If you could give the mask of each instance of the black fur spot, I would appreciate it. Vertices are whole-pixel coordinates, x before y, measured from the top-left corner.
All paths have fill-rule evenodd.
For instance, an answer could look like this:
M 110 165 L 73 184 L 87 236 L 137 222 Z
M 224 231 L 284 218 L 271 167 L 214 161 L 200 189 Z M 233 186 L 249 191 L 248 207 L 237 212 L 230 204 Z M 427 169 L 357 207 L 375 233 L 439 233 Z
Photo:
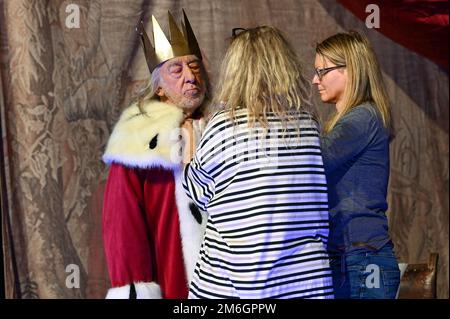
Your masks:
M 189 206 L 190 209 L 192 214 L 198 223 L 201 224 L 202 222 L 202 216 L 200 211 L 194 203 L 190 203 Z
M 157 135 L 156 133 L 155 137 L 153 137 L 149 144 L 149 148 L 152 149 L 156 148 L 157 144 L 158 133 Z
M 136 292 L 134 284 L 131 284 L 130 287 L 130 294 L 129 299 L 137 299 Z

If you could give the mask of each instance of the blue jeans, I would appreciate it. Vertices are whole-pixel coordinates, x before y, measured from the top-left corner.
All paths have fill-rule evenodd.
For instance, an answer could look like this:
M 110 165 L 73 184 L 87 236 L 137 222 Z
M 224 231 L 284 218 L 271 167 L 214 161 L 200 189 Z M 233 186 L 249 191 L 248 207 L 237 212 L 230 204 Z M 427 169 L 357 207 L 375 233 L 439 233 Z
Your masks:
M 330 255 L 330 264 L 333 275 L 333 284 L 336 299 L 395 299 L 397 291 L 400 281 L 400 272 L 397 261 L 393 249 L 393 245 L 389 243 L 377 251 L 369 251 L 357 252 L 345 255 Z

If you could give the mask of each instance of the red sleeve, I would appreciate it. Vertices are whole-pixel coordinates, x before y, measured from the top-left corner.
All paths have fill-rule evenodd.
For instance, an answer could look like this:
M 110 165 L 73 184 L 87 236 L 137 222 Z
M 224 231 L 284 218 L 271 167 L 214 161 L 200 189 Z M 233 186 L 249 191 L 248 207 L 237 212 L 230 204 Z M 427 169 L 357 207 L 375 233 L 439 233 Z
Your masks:
M 149 282 L 153 281 L 151 254 L 151 247 L 149 240 L 148 228 L 146 227 L 144 207 L 142 182 L 139 177 L 139 169 L 131 169 L 118 164 L 111 164 L 104 195 L 103 218 L 103 237 L 106 256 L 112 287 L 118 287 L 137 282 Z

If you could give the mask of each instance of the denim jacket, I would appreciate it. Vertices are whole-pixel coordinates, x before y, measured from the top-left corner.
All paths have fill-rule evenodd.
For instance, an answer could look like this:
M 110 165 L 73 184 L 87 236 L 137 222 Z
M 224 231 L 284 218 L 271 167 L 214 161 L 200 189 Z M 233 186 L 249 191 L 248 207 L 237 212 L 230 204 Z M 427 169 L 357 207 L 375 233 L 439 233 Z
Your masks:
M 376 109 L 370 104 L 363 104 L 354 108 L 342 117 L 331 131 L 321 138 L 322 154 L 329 187 L 330 221 L 330 229 L 328 245 L 330 252 L 348 253 L 358 250 L 378 250 L 389 242 L 388 223 L 385 213 L 388 205 L 386 200 L 389 175 L 389 135 Z

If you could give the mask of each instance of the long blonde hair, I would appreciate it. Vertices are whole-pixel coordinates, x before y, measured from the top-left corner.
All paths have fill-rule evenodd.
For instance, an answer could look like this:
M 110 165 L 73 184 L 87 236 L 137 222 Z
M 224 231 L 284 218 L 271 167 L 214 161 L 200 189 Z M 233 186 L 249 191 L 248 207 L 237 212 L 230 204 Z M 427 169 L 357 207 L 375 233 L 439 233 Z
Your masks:
M 307 109 L 310 105 L 309 101 L 310 87 L 309 83 L 303 76 L 301 67 L 295 52 L 278 29 L 268 26 L 261 26 L 246 30 L 233 38 L 222 63 L 213 104 L 225 104 L 225 109 L 229 110 L 231 119 L 234 119 L 237 108 L 246 108 L 250 127 L 254 126 L 255 122 L 259 122 L 264 128 L 268 128 L 267 113 L 272 112 L 281 118 L 284 124 L 292 118 L 288 111 Z
M 329 132 L 341 117 L 354 107 L 366 102 L 372 103 L 379 113 L 386 129 L 391 132 L 392 128 L 389 102 L 379 65 L 372 47 L 370 43 L 366 37 L 354 31 L 346 33 L 339 33 L 332 36 L 323 41 L 316 46 L 316 52 L 320 57 L 325 58 L 337 65 L 346 65 L 348 80 L 347 80 L 342 103 L 343 107 L 342 112 L 336 112 L 329 121 L 325 124 L 324 131 Z

